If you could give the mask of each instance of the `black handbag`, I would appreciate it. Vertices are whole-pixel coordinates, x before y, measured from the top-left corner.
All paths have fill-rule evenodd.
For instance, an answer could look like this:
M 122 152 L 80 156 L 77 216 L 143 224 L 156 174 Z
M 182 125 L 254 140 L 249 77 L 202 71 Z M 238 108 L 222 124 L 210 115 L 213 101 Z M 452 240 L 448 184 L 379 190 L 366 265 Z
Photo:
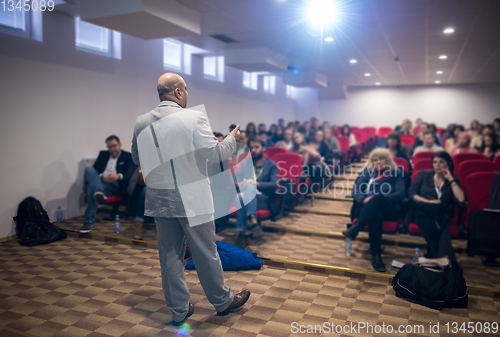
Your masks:
M 456 263 L 452 269 L 449 265 L 442 266 L 437 263 L 432 263 L 432 259 L 420 258 L 417 264 L 405 264 L 392 279 L 392 285 L 395 292 L 396 296 L 411 302 L 419 304 L 434 309 L 441 310 L 445 308 L 455 307 L 464 308 L 468 306 L 468 293 L 466 283 L 462 273 L 462 269 Z M 431 263 L 419 263 L 422 261 L 431 261 Z

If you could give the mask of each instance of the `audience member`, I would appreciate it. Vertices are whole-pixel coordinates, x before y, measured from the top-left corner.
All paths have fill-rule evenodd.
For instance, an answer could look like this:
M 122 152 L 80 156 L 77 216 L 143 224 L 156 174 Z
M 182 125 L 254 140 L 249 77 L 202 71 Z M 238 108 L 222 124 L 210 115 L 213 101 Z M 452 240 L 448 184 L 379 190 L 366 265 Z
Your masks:
M 370 153 L 367 165 L 357 179 L 353 187 L 353 195 L 354 201 L 351 210 L 351 218 L 353 225 L 347 230 L 343 232 L 344 236 L 354 241 L 360 230 L 368 225 L 369 238 L 370 242 L 370 250 L 372 254 L 372 265 L 373 269 L 379 272 L 385 272 L 385 266 L 381 258 L 382 228 L 384 221 L 396 221 L 403 217 L 403 214 L 400 203 L 405 196 L 406 192 L 403 173 L 396 165 L 391 154 L 387 149 L 377 148 Z
M 242 195 L 249 193 L 255 193 L 255 187 L 257 191 L 256 197 L 246 205 L 244 205 L 238 211 L 236 228 L 240 233 L 240 235 L 248 235 L 245 231 L 247 228 L 247 221 L 250 221 L 250 227 L 253 239 L 263 236 L 263 232 L 257 222 L 257 210 L 270 209 L 275 215 L 277 211 L 277 207 L 275 203 L 275 195 L 278 185 L 278 167 L 276 163 L 264 156 L 265 146 L 256 136 L 251 136 L 248 142 L 249 143 L 256 180 L 250 179 L 238 183 L 238 187 Z M 237 196 L 234 202 L 239 204 L 241 199 Z
M 255 124 L 253 122 L 249 122 L 251 123 L 248 123 L 245 130 L 247 137 L 250 137 L 254 135 L 257 135 L 257 132 Z
M 423 144 L 423 135 L 429 128 L 428 129 L 428 124 L 425 122 L 421 122 L 419 128 L 419 135 L 415 140 L 413 147 L 413 149 L 415 149 Z
M 317 151 L 321 156 L 323 161 L 328 164 L 331 165 L 333 164 L 333 155 L 331 150 L 327 143 L 325 142 L 324 137 L 323 131 L 319 130 L 317 130 L 315 134 L 315 138 L 314 139 L 309 145 Z
M 447 256 L 452 262 L 456 262 L 456 258 L 451 243 L 451 238 L 449 228 L 450 222 L 454 215 L 453 210 L 450 206 L 455 202 L 465 202 L 465 194 L 461 188 L 459 179 L 453 175 L 454 166 L 451 156 L 443 150 L 433 155 L 433 170 L 422 170 L 418 172 L 414 181 L 409 190 L 409 197 L 413 202 L 413 206 L 414 210 L 413 215 L 416 223 L 419 227 L 428 245 L 428 258 L 439 258 Z
M 276 135 L 277 125 L 275 124 L 271 124 L 269 129 L 268 132 L 268 136 L 270 139 L 274 139 L 275 135 Z
M 131 153 L 121 149 L 121 144 L 119 138 L 114 135 L 110 135 L 105 142 L 108 150 L 100 152 L 93 166 L 86 167 L 84 175 L 83 189 L 87 196 L 87 207 L 85 213 L 83 225 L 80 230 L 80 233 L 88 233 L 94 228 L 95 216 L 99 203 L 106 203 L 108 195 L 120 195 L 126 193 L 131 172 L 129 170 L 136 168 L 132 160 Z
M 469 152 L 476 153 L 477 151 L 476 149 L 470 146 L 471 139 L 469 133 L 465 131 L 459 133 L 459 135 L 457 144 L 455 144 L 450 148 L 449 153 L 452 157 L 455 154 Z
M 417 118 L 415 122 L 416 126 L 416 135 L 418 135 L 422 132 L 421 131 L 420 127 L 423 122 L 422 118 Z
M 287 128 L 284 132 L 283 136 L 283 140 L 279 141 L 276 145 L 283 148 L 287 149 L 289 151 L 292 149 L 293 145 L 293 140 L 294 130 L 291 128 Z
M 258 128 L 258 129 L 257 133 L 259 133 L 263 131 L 263 132 L 267 132 L 267 129 L 265 124 L 263 123 L 259 123 Z
M 349 125 L 347 124 L 346 124 L 342 126 L 341 135 L 347 137 L 349 140 L 349 144 L 354 158 L 359 162 L 361 161 L 362 149 L 360 145 L 357 142 L 354 135 L 351 133 L 351 129 Z
M 445 143 L 444 150 L 448 152 L 449 152 L 453 145 L 457 143 L 460 133 L 464 131 L 464 127 L 461 125 L 455 125 L 455 126 L 452 133 L 452 137 L 448 138 Z
M 278 125 L 282 127 L 282 129 L 285 129 L 286 128 L 285 121 L 283 118 L 279 118 L 281 119 L 278 119 Z
M 283 140 L 283 136 L 284 136 L 283 132 L 283 128 L 279 125 L 276 127 L 276 131 L 275 133 L 271 138 L 271 139 L 274 144 L 276 144 Z
M 320 130 L 320 124 L 318 119 L 314 117 L 311 117 L 310 122 L 311 120 L 311 134 L 315 135 L 316 131 Z M 314 138 L 314 137 L 315 136 L 311 137 Z
M 413 154 L 415 154 L 422 151 L 433 151 L 438 152 L 436 151 L 441 151 L 444 149 L 440 146 L 436 145 L 435 139 L 435 135 L 432 131 L 428 130 L 430 131 L 426 131 L 422 134 L 423 138 L 423 144 L 415 148 Z
M 416 136 L 416 135 L 413 129 L 412 122 L 408 119 L 404 119 L 401 125 L 396 127 L 395 130 L 401 134 L 411 135 Z
M 445 146 L 446 144 L 446 140 L 453 137 L 453 132 L 455 128 L 456 124 L 450 123 L 447 127 L 445 131 L 444 130 L 445 135 L 443 139 L 444 141 Z
M 483 136 L 482 146 L 479 150 L 479 152 L 484 154 L 490 159 L 488 160 L 493 160 L 495 156 L 500 155 L 500 148 L 497 137 L 492 133 L 488 133 Z
M 235 150 L 236 159 L 238 160 L 239 157 L 243 154 L 249 152 L 249 147 L 247 146 L 248 138 L 249 138 L 246 132 L 247 131 L 241 131 L 240 129 L 240 136 L 236 144 L 236 152 Z
M 329 147 L 331 151 L 333 156 L 337 161 L 336 165 L 340 168 L 344 167 L 346 161 L 345 154 L 341 149 L 338 140 L 333 136 L 331 132 L 331 128 L 329 126 L 327 127 L 323 127 L 323 132 L 324 140 Z M 322 125 L 325 126 L 325 123 Z
M 309 143 L 311 139 L 311 134 L 313 134 L 312 132 L 311 125 L 309 121 L 305 121 L 302 126 L 299 127 L 298 131 L 304 135 L 305 141 L 307 143 Z
M 470 129 L 468 131 L 472 139 L 474 137 L 478 134 L 479 131 L 478 128 L 479 128 L 479 124 L 480 124 L 478 120 L 473 120 L 471 123 Z
M 433 132 L 433 133 L 435 136 L 435 143 L 440 146 L 442 146 L 441 137 L 441 135 L 437 133 L 437 128 L 435 124 L 431 123 L 432 124 L 428 124 L 428 129 Z
M 500 118 L 495 118 L 497 119 L 494 119 L 493 125 L 494 131 L 496 135 L 497 138 L 500 138 Z
M 404 159 L 408 162 L 409 166 L 409 170 L 408 174 L 412 172 L 412 166 L 407 154 L 402 148 L 402 146 L 399 133 L 395 131 L 392 131 L 387 137 L 387 147 L 392 156 Z
M 268 138 L 268 135 L 266 131 L 260 131 L 257 138 L 264 143 L 264 147 L 269 147 L 274 146 L 274 144 L 271 139 Z

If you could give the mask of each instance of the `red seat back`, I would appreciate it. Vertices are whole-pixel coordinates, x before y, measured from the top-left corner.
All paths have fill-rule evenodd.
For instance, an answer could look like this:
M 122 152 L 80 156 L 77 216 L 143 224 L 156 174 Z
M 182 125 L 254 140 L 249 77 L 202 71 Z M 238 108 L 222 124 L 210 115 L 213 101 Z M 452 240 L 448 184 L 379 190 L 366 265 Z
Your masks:
M 420 171 L 421 170 L 433 170 L 432 159 L 428 158 L 424 158 L 424 159 L 417 160 L 413 162 L 413 171 L 416 172 Z
M 459 167 L 460 176 L 459 174 L 458 177 L 463 185 L 467 178 L 471 174 L 481 172 L 500 172 L 500 164 L 488 161 L 480 160 L 466 160 L 461 163 Z M 466 193 L 468 193 L 467 191 L 466 189 Z
M 354 136 L 357 142 L 360 144 L 364 143 L 366 141 L 365 137 L 365 133 L 363 131 L 359 130 L 351 130 L 351 132 Z
M 343 152 L 347 153 L 348 150 L 350 146 L 349 144 L 350 144 L 349 138 L 345 136 L 336 136 L 337 141 L 338 140 L 340 148 Z
M 380 137 L 384 137 L 388 135 L 393 129 L 394 128 L 388 127 L 380 127 L 378 130 L 378 136 Z
M 488 157 L 485 155 L 481 153 L 458 153 L 454 155 L 453 154 L 452 159 L 454 164 L 455 170 L 453 174 L 456 176 L 460 176 L 460 172 L 459 167 L 462 162 L 468 160 L 482 160 L 489 161 Z
M 411 135 L 409 135 L 401 134 L 400 137 L 401 142 L 405 145 L 408 146 L 413 146 L 415 142 L 415 136 Z
M 294 153 L 278 153 L 273 157 L 273 161 L 277 163 L 280 176 L 283 178 L 291 179 L 296 182 L 297 186 L 300 182 L 298 177 L 301 175 L 302 171 L 303 160 L 301 155 Z
M 494 157 L 493 162 L 500 164 L 500 155 L 498 155 Z
M 433 155 L 437 152 L 431 151 L 423 151 L 415 153 L 413 157 L 413 161 L 416 161 L 422 159 L 432 159 Z
M 405 172 L 408 173 L 409 171 L 409 164 L 404 158 L 394 157 L 394 160 L 397 165 L 397 166 L 401 166 L 403 167 Z
M 417 126 L 416 125 L 413 129 L 413 130 L 417 136 L 418 134 L 419 136 L 420 132 L 419 127 Z
M 487 208 L 488 204 L 491 187 L 493 180 L 494 172 L 480 172 L 471 174 L 466 178 L 464 186 L 466 190 L 469 191 L 467 195 L 468 206 L 467 207 L 466 217 L 464 223 L 464 227 L 468 228 L 469 218 L 471 213 L 476 210 L 481 210 Z
M 266 147 L 264 154 L 266 157 L 274 161 L 273 159 L 274 155 L 278 154 L 279 153 L 286 153 L 287 151 L 286 149 L 281 147 L 277 147 L 273 146 L 274 147 Z
M 376 136 L 376 128 L 374 127 L 365 127 L 362 129 L 367 131 L 370 138 L 375 138 Z

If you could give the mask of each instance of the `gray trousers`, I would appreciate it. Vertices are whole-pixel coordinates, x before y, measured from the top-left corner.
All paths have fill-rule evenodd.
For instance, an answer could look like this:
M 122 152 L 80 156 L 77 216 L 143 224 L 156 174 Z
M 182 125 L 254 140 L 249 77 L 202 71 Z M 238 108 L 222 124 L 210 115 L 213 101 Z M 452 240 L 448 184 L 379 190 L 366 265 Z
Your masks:
M 187 238 L 191 254 L 195 264 L 199 280 L 209 301 L 218 312 L 225 310 L 233 300 L 234 295 L 224 283 L 223 271 L 215 242 L 215 225 L 213 220 L 203 224 L 191 227 L 186 218 L 155 218 L 158 238 L 159 257 L 161 268 L 163 290 L 167 306 L 172 312 L 172 320 L 181 321 L 187 314 L 190 295 L 185 278 L 183 261 L 185 252 L 185 238 Z

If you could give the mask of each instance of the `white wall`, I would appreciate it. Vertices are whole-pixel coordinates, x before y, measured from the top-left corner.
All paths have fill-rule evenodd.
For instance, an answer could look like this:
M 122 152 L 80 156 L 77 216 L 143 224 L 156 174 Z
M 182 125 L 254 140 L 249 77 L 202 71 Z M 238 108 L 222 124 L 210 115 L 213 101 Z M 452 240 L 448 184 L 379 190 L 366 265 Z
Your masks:
M 448 86 L 438 85 L 415 87 L 387 88 L 348 88 L 348 98 L 344 100 L 324 100 L 320 101 L 321 120 L 326 120 L 338 125 L 346 123 L 355 126 L 388 126 L 393 127 L 401 123 L 404 118 L 409 118 L 413 123 L 419 116 L 425 121 L 434 123 L 438 126 L 445 127 L 450 123 L 459 123 L 468 127 L 473 119 L 477 119 L 482 123 L 492 123 L 493 119 L 500 116 L 500 83 L 490 84 L 452 85 Z
M 82 174 L 86 164 L 84 159 L 96 157 L 99 150 L 105 149 L 104 139 L 111 134 L 116 134 L 121 138 L 124 149 L 129 152 L 134 122 L 136 117 L 156 107 L 159 103 L 156 91 L 156 81 L 163 72 L 162 40 L 145 41 L 122 34 L 122 61 L 75 50 L 73 18 L 57 12 L 45 12 L 44 17 L 44 42 L 42 43 L 0 34 L 0 142 L 2 187 L 0 191 L 0 239 L 15 233 L 12 217 L 16 214 L 18 203 L 28 196 L 36 197 L 50 214 L 60 205 L 66 210 L 65 215 L 71 217 L 83 214 Z M 249 122 L 275 123 L 280 116 L 288 120 L 295 120 L 294 101 L 286 98 L 285 87 L 277 80 L 276 96 L 242 88 L 242 72 L 227 67 L 225 84 L 203 79 L 201 57 L 193 57 L 193 76 L 184 76 L 188 86 L 189 106 L 205 104 L 213 130 L 226 133 L 231 122 L 244 125 Z

